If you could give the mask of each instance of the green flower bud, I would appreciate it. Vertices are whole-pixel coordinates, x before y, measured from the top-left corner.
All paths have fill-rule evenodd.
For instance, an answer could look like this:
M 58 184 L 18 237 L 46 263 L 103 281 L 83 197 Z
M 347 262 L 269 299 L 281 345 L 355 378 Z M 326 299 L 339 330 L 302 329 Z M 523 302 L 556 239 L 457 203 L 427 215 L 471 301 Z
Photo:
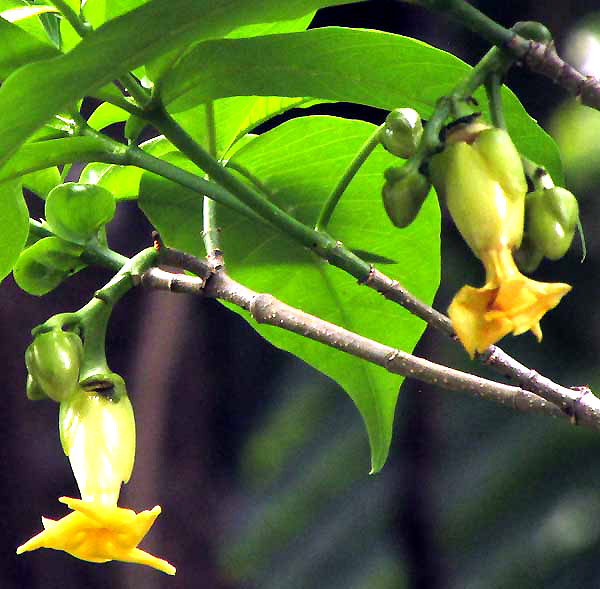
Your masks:
M 37 336 L 27 349 L 25 355 L 25 360 L 28 371 L 32 378 L 32 391 L 34 381 L 44 394 L 55 401 L 60 402 L 67 398 L 77 386 L 83 350 L 81 339 L 75 333 L 56 329 Z
M 399 108 L 390 112 L 386 118 L 385 125 L 381 133 L 381 143 L 389 152 L 399 157 L 406 159 L 410 157 L 414 154 L 422 136 L 423 130 L 421 119 L 418 113 L 414 110 L 410 108 Z
M 525 224 L 527 234 L 531 240 L 544 255 L 551 260 L 556 260 L 562 258 L 570 246 L 578 223 L 579 213 L 577 200 L 572 193 L 562 187 L 554 187 L 540 190 L 528 194 L 526 200 L 526 217 Z
M 411 224 L 416 217 L 431 188 L 430 181 L 415 168 L 407 166 L 388 168 L 385 173 L 386 181 L 382 190 L 383 202 L 387 215 L 395 226 L 403 228 Z
M 525 234 L 520 246 L 513 253 L 515 262 L 521 271 L 528 274 L 535 271 L 544 257 L 543 251 L 536 246 L 529 237 Z
M 59 428 L 62 447 L 69 460 L 83 500 L 96 502 L 109 505 L 115 505 L 119 495 L 121 483 L 129 480 L 133 468 L 135 453 L 135 421 L 132 407 L 128 397 L 123 379 L 115 374 L 95 376 L 89 379 L 74 391 L 69 398 L 61 403 L 59 418 Z
M 99 229 L 113 218 L 116 208 L 115 199 L 111 192 L 99 185 L 68 182 L 55 187 L 51 190 L 46 199 L 45 212 L 47 223 L 55 234 L 62 239 L 81 245 L 85 245 L 89 239 L 95 236 Z
M 465 240 L 479 258 L 485 251 L 507 247 L 511 249 L 519 245 L 522 239 L 526 180 L 519 155 L 509 136 L 504 130 L 496 128 L 485 128 L 470 137 L 461 130 L 461 136 L 468 140 L 449 139 L 444 150 L 431 158 L 429 168 L 431 180 L 439 196 L 446 201 L 448 208 L 457 227 Z

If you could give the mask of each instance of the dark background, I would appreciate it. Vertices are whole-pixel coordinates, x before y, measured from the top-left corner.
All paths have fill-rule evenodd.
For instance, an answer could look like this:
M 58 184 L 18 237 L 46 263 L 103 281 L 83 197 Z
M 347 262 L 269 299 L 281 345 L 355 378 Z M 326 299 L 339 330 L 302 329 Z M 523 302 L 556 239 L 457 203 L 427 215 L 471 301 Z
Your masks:
M 401 392 L 390 459 L 382 473 L 369 478 L 368 446 L 361 420 L 348 397 L 333 383 L 294 358 L 262 341 L 247 324 L 217 303 L 164 293 L 133 291 L 119 304 L 111 321 L 107 345 L 110 366 L 126 379 L 138 423 L 138 452 L 132 480 L 123 488 L 120 504 L 140 511 L 159 503 L 164 511 L 141 547 L 171 561 L 179 570 L 174 579 L 145 568 L 121 563 L 91 564 L 48 549 L 15 556 L 15 548 L 40 529 L 40 516 L 61 517 L 65 511 L 56 498 L 79 494 L 58 439 L 56 404 L 26 400 L 24 355 L 32 328 L 55 313 L 79 309 L 110 276 L 105 270 L 88 268 L 42 299 L 23 294 L 7 277 L 0 295 L 3 402 L 0 441 L 1 491 L 0 588 L 142 587 L 265 588 L 534 588 L 600 587 L 600 437 L 595 433 L 544 418 L 518 414 L 466 396 L 406 381 Z M 597 267 L 600 259 L 596 225 L 598 173 L 576 160 L 566 161 L 570 188 L 577 186 L 589 253 L 583 265 L 578 244 L 559 263 L 544 263 L 534 277 L 572 283 L 575 290 L 543 321 L 544 341 L 538 346 L 530 334 L 505 340 L 502 347 L 529 365 L 565 385 L 599 385 L 596 366 L 598 353 Z M 488 48 L 479 38 L 439 15 L 429 14 L 415 5 L 379 1 L 322 10 L 313 26 L 339 25 L 386 30 L 415 37 L 449 51 L 473 65 Z M 541 20 L 551 29 L 560 53 L 569 52 L 569 36 L 578 22 L 590 22 L 595 2 L 477 2 L 477 6 L 506 27 L 518 20 Z M 462 283 L 478 284 L 482 278 L 478 264 L 446 219 L 443 228 L 443 279 L 435 304 L 443 310 Z M 546 79 L 514 68 L 507 81 L 533 117 L 549 130 L 567 94 Z M 150 244 L 150 226 L 132 205 L 125 205 L 109 228 L 110 246 L 129 256 Z M 443 336 L 427 331 L 415 352 L 433 360 L 486 374 Z M 330 105 L 317 111 L 381 122 L 386 113 L 353 105 Z M 569 140 L 577 144 L 578 128 L 573 127 Z M 590 155 L 599 149 L 590 142 Z

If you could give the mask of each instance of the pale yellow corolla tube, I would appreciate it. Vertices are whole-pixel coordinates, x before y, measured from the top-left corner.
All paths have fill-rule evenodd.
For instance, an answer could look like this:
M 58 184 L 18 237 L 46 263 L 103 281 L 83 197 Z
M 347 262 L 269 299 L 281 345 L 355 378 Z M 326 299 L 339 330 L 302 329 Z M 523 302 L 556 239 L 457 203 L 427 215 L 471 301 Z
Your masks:
M 124 382 L 116 375 L 111 375 L 113 386 L 109 393 L 89 391 L 79 388 L 66 400 L 61 403 L 59 425 L 62 446 L 69 460 L 81 494 L 81 500 L 65 497 L 59 498 L 73 511 L 57 521 L 42 517 L 44 530 L 19 547 L 16 554 L 44 547 L 64 551 L 80 559 L 98 563 L 116 560 L 146 565 L 171 575 L 175 575 L 175 566 L 138 548 L 139 544 L 161 512 L 160 506 L 138 513 L 117 506 L 121 484 L 128 481 L 133 470 L 135 451 L 135 421 L 132 407 L 126 392 Z
M 449 211 L 461 235 L 484 266 L 486 279 L 483 288 L 464 286 L 454 297 L 448 311 L 458 337 L 471 357 L 508 334 L 518 335 L 531 330 L 539 341 L 542 337 L 539 321 L 545 313 L 557 305 L 560 300 L 571 288 L 568 284 L 536 282 L 522 275 L 512 258 L 512 251 L 520 245 L 523 234 L 525 197 L 527 185 L 519 155 L 506 131 L 477 122 L 466 129 L 459 129 L 448 137 L 444 150 L 432 158 L 430 164 L 430 176 L 437 193 L 446 203 Z

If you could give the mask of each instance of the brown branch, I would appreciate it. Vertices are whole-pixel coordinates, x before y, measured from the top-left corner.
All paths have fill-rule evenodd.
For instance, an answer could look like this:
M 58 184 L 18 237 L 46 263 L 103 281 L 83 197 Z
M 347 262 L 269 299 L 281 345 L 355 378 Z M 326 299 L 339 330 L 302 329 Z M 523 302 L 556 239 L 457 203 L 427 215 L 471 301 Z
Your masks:
M 502 48 L 515 57 L 530 70 L 548 77 L 571 93 L 580 98 L 582 104 L 600 110 L 600 81 L 593 77 L 584 75 L 566 62 L 557 54 L 553 43 L 542 43 L 531 40 L 527 40 L 520 36 L 515 34 L 509 43 Z
M 467 392 L 484 399 L 493 401 L 523 412 L 534 412 L 557 417 L 570 418 L 568 414 L 534 393 L 517 387 L 495 382 L 437 364 L 369 339 L 294 308 L 276 299 L 272 295 L 257 293 L 231 279 L 223 269 L 211 274 L 209 263 L 184 253 L 161 246 L 160 251 L 161 262 L 197 273 L 209 279 L 169 273 L 154 267 L 142 275 L 141 282 L 144 287 L 196 294 L 203 292 L 204 296 L 220 299 L 233 303 L 247 310 L 257 322 L 285 329 L 378 365 L 393 373 L 423 381 L 446 389 Z M 600 418 L 583 420 L 578 422 L 600 430 Z
M 527 368 L 497 346 L 493 345 L 476 357 L 480 362 L 489 366 L 499 373 L 510 378 L 523 389 L 534 393 L 559 407 L 564 413 L 577 423 L 600 422 L 600 401 L 588 388 L 582 396 L 582 387 L 569 388 L 561 386 L 533 370 Z M 401 305 L 436 329 L 454 340 L 458 341 L 450 320 L 447 316 L 426 305 L 420 301 L 398 283 L 374 268 L 365 284 L 381 293 L 384 297 Z
M 586 387 L 567 388 L 560 385 L 521 364 L 497 346 L 493 345 L 477 357 L 479 361 L 489 366 L 499 373 L 512 379 L 519 387 L 507 387 L 513 391 L 521 391 L 525 403 L 544 401 L 552 404 L 552 411 L 557 410 L 574 423 L 600 429 L 600 400 Z M 213 272 L 211 265 L 206 261 L 185 253 L 164 246 L 155 234 L 155 247 L 159 249 L 160 258 L 163 263 L 190 271 L 207 281 L 207 286 L 204 290 L 205 295 L 217 298 L 222 298 L 249 310 L 248 298 L 235 298 L 241 290 L 225 288 L 221 291 L 221 283 L 225 277 L 234 284 L 224 271 Z M 448 317 L 423 303 L 398 283 L 373 267 L 365 285 L 379 292 L 389 299 L 401 305 L 436 329 L 458 342 L 451 323 Z M 477 381 L 473 381 L 466 385 L 466 381 L 459 382 L 445 379 L 443 374 L 436 373 L 435 382 L 427 378 L 425 365 L 421 364 L 420 368 L 410 367 L 408 373 L 398 372 L 400 374 L 418 379 L 447 388 L 457 386 L 459 390 L 480 394 L 470 387 Z M 515 400 L 505 402 L 523 411 L 523 408 L 515 406 Z M 480 380 L 499 386 L 506 386 L 484 379 Z M 466 374 L 459 371 L 453 371 L 455 376 Z M 429 362 L 428 367 L 439 365 Z

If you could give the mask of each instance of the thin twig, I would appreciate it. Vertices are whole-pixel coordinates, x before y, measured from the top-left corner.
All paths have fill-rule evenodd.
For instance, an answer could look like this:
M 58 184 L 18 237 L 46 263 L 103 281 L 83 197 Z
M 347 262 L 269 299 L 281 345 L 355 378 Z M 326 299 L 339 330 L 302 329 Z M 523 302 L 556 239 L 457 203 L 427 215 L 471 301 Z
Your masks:
M 480 362 L 491 367 L 496 371 L 510 378 L 523 389 L 533 392 L 557 406 L 574 420 L 578 422 L 589 421 L 597 421 L 600 417 L 600 400 L 591 393 L 582 396 L 579 386 L 574 389 L 563 387 L 540 375 L 535 371 L 527 368 L 497 346 L 493 345 L 476 357 Z M 449 318 L 420 301 L 398 283 L 374 268 L 365 284 L 379 292 L 386 298 L 394 301 L 425 321 L 432 327 L 457 341 L 456 335 Z
M 530 40 L 498 24 L 476 8 L 464 0 L 419 0 L 421 4 L 431 9 L 444 14 L 450 17 L 491 43 L 501 48 L 530 70 L 550 78 L 554 82 L 580 98 L 582 104 L 600 110 L 600 81 L 593 77 L 584 75 L 557 55 L 553 42 L 545 43 L 534 40 Z
M 292 331 L 381 366 L 392 372 L 450 389 L 466 392 L 510 406 L 521 411 L 533 411 L 566 418 L 577 424 L 600 430 L 600 401 L 586 388 L 569 389 L 559 385 L 520 364 L 494 345 L 481 355 L 482 361 L 502 373 L 513 377 L 521 384 L 521 388 L 491 381 L 442 366 L 368 339 L 282 303 L 270 295 L 257 293 L 232 280 L 223 270 L 214 272 L 206 261 L 162 245 L 156 237 L 160 262 L 196 273 L 204 286 L 204 296 L 226 300 L 250 311 L 256 321 L 266 323 Z M 144 279 L 144 284 L 157 288 L 169 289 L 168 282 L 151 270 Z M 451 326 L 450 321 L 443 315 L 430 308 L 432 316 L 438 320 L 440 325 Z M 196 285 L 188 287 L 183 281 L 178 283 L 179 292 L 192 292 L 201 288 Z M 380 273 L 374 273 L 375 284 L 380 285 L 382 280 Z M 397 288 L 392 288 L 386 295 L 402 292 Z M 409 299 L 413 296 L 404 291 L 404 296 Z
M 144 287 L 198 295 L 202 293 L 207 297 L 221 299 L 235 304 L 247 310 L 258 323 L 269 324 L 314 340 L 382 367 L 392 373 L 426 382 L 450 390 L 466 392 L 487 400 L 491 400 L 519 411 L 540 413 L 555 417 L 570 418 L 553 404 L 532 393 L 513 386 L 495 382 L 434 363 L 366 338 L 283 303 L 271 295 L 258 293 L 247 288 L 233 280 L 223 271 L 215 272 L 207 282 L 202 278 L 170 273 L 154 267 L 142 275 L 141 283 Z M 164 262 L 170 265 L 177 264 L 179 255 L 171 250 L 167 254 L 162 250 Z M 600 429 L 600 419 L 585 424 Z

